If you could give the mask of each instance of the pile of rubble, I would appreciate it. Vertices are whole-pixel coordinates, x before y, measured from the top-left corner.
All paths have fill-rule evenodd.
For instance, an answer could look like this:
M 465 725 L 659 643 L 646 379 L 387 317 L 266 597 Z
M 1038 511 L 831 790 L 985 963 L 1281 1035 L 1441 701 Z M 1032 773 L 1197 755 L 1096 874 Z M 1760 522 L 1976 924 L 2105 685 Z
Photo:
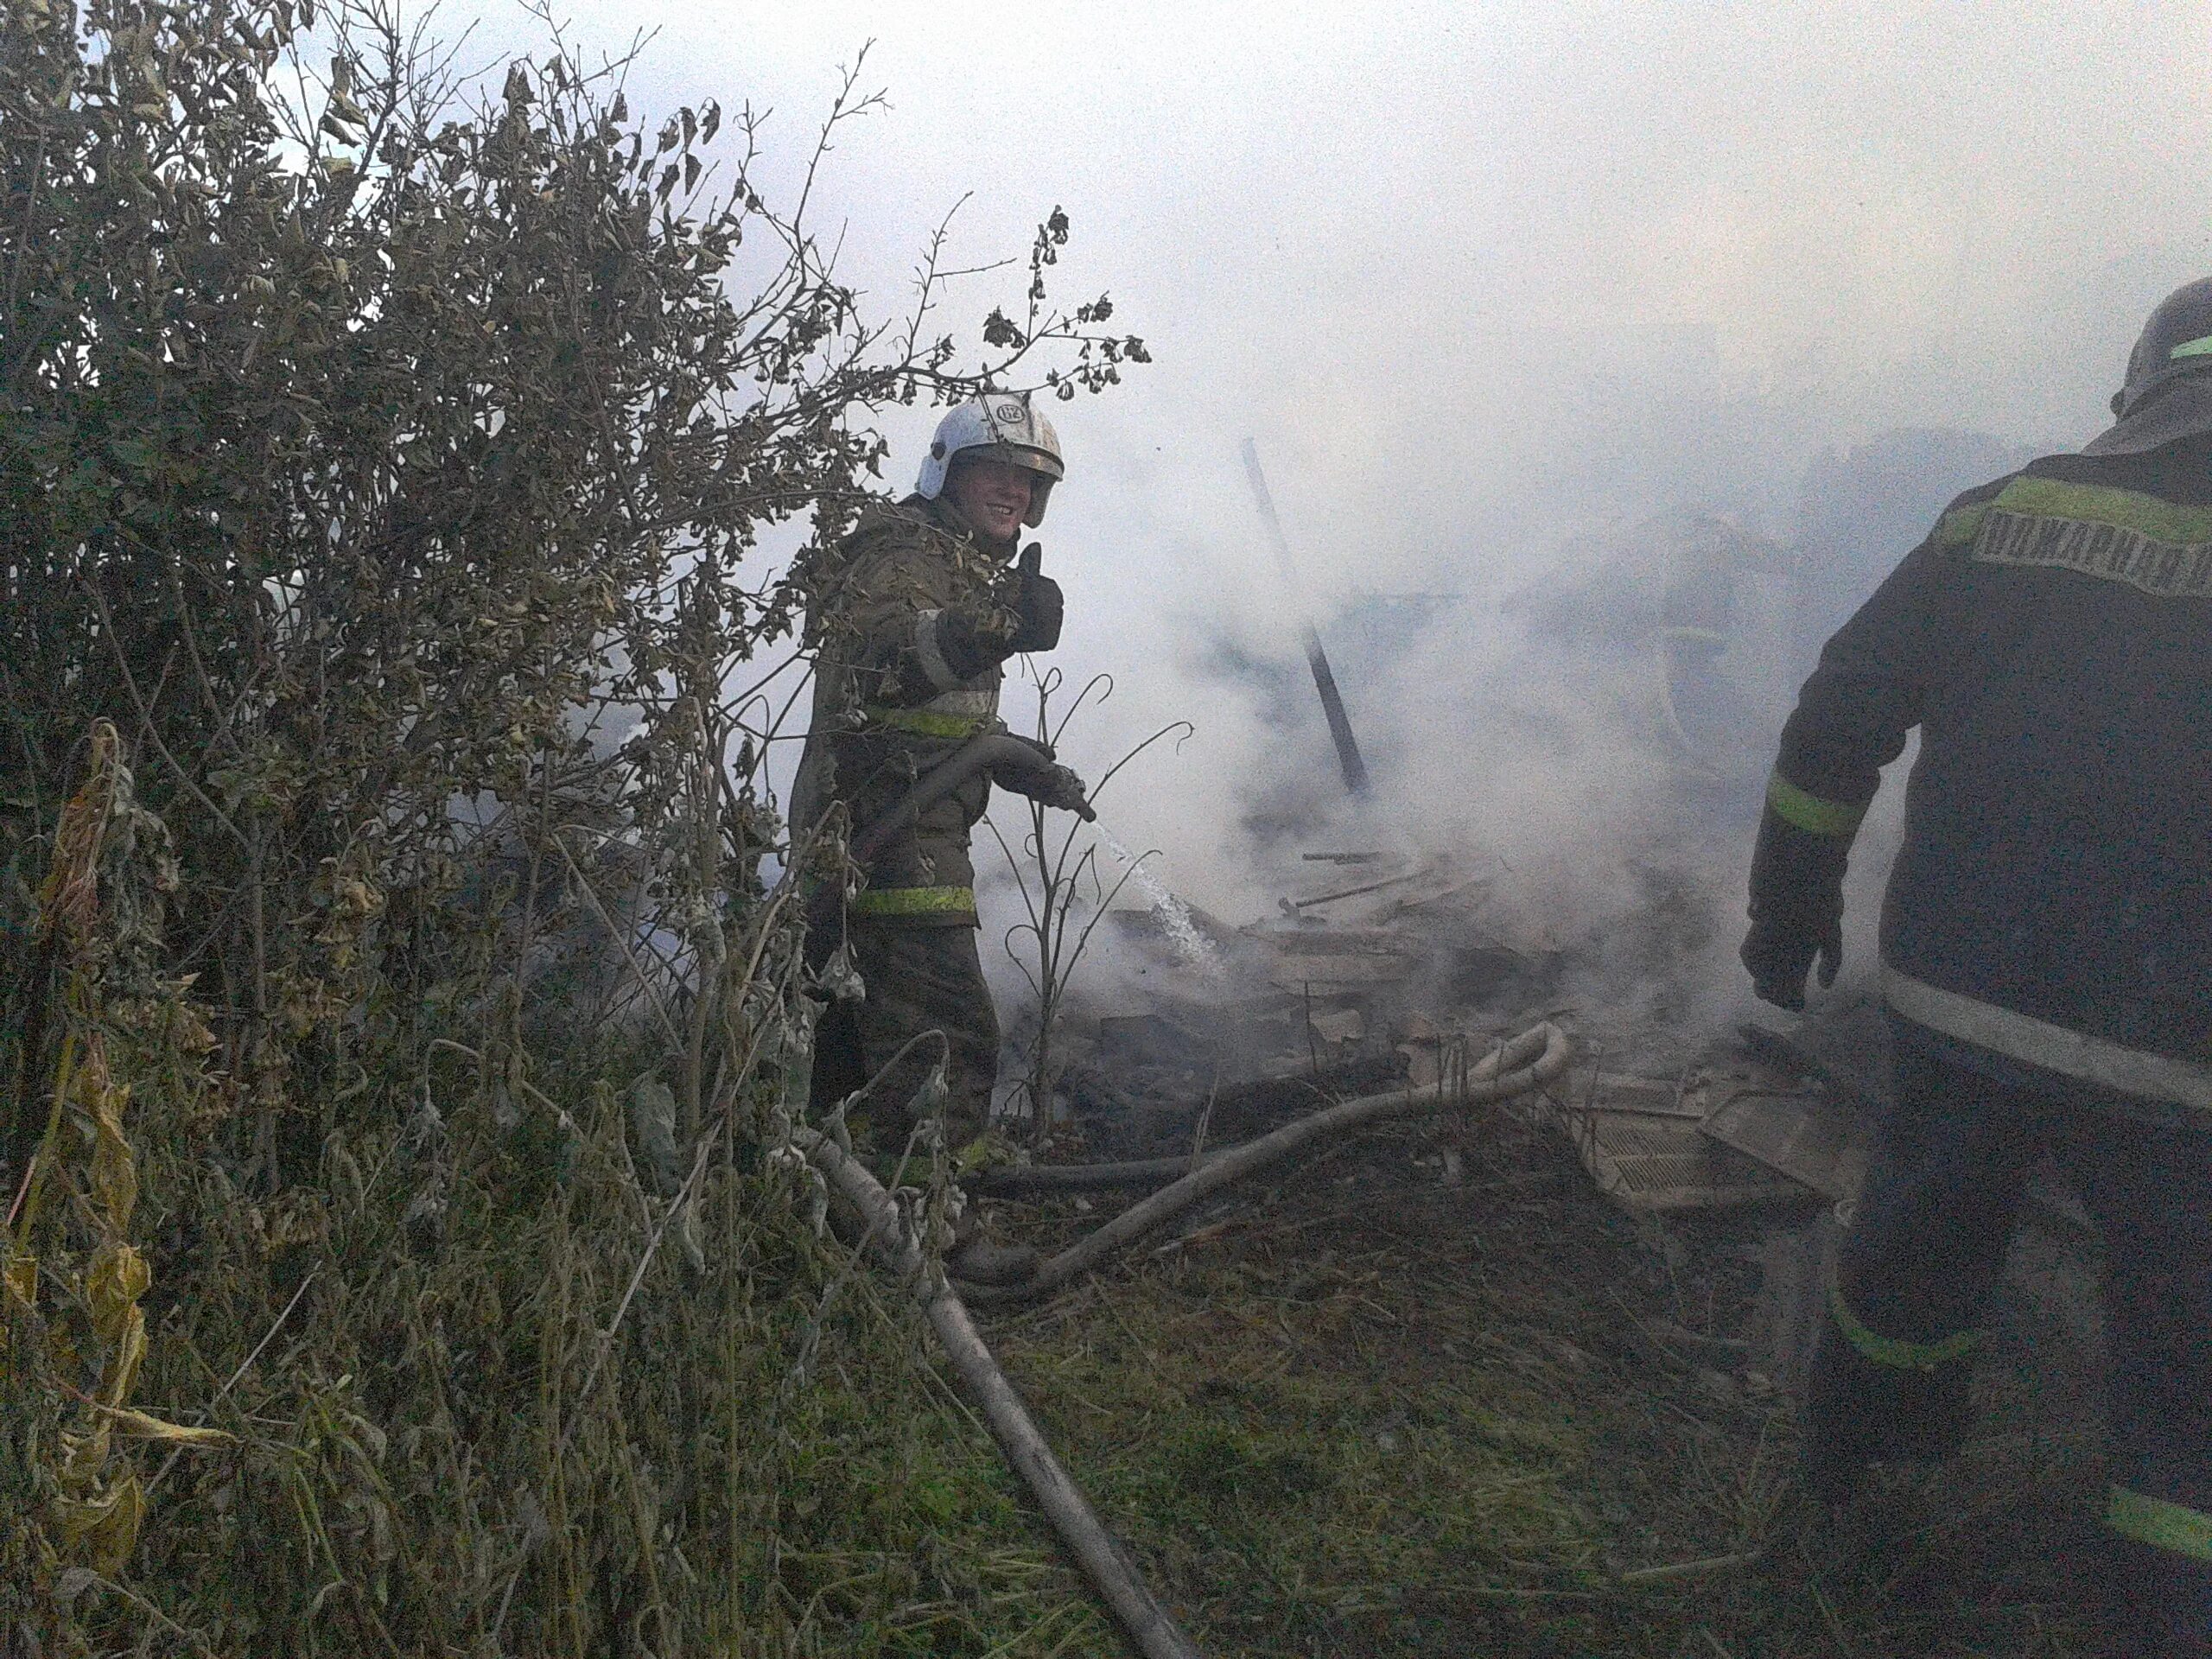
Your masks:
M 1121 1158 L 1162 1155 L 1257 1131 L 1309 1096 L 1300 1080 L 1333 1090 L 1431 1082 L 1480 1035 L 1533 1018 L 1577 1014 L 1560 1001 L 1574 961 L 1560 945 L 1507 939 L 1484 918 L 1494 880 L 1441 859 L 1412 860 L 1372 852 L 1307 853 L 1308 890 L 1281 899 L 1277 914 L 1238 928 L 1196 911 L 1190 918 L 1210 948 L 1204 965 L 1189 962 L 1154 911 L 1113 912 L 1130 1001 L 1077 1022 L 1061 1086 L 1065 1104 L 1095 1154 Z M 1866 1094 L 1784 1037 L 1753 1030 L 1744 1038 L 1702 1043 L 1688 1065 L 1669 1063 L 1684 1050 L 1680 1032 L 1646 1046 L 1660 1063 L 1640 1062 L 1633 1042 L 1622 1065 L 1593 1052 L 1546 1107 L 1602 1191 L 1626 1207 L 1658 1211 L 1855 1198 L 1866 1159 Z

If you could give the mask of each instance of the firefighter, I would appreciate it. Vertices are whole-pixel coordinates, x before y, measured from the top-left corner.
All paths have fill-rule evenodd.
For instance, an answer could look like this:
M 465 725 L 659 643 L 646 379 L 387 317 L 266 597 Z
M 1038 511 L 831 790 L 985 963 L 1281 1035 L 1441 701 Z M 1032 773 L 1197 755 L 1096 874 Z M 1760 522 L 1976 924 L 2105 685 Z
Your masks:
M 1808 1394 L 1806 1471 L 1817 1496 L 1840 1503 L 1868 1462 L 1947 1455 L 1967 1422 L 1969 1376 L 2028 1166 L 2048 1154 L 2074 1183 L 2103 1236 L 2112 1375 L 2107 1541 L 2118 1652 L 2212 1653 L 2212 278 L 2182 288 L 2152 314 L 2112 405 L 2118 423 L 2077 454 L 2056 454 L 1966 493 L 1827 645 L 1783 732 L 1752 862 L 1745 962 L 1761 998 L 1801 1008 L 1809 969 L 1831 985 L 1840 957 L 1841 887 L 1847 850 L 1879 779 L 1915 726 L 1922 735 L 1882 920 L 1882 984 L 1895 1038 L 1895 1098 L 1840 1258 Z
M 991 394 L 952 409 L 939 423 L 912 495 L 866 509 L 823 569 L 808 617 L 807 640 L 816 671 L 812 720 L 794 791 L 793 829 L 803 837 L 841 804 L 855 839 L 975 735 L 1004 729 L 997 716 L 1003 664 L 1016 654 L 1053 650 L 1061 632 L 1064 598 L 1033 542 L 1016 552 L 1020 531 L 1039 524 L 1065 466 L 1052 424 L 1020 395 Z M 908 1143 L 925 1084 L 941 1064 L 946 1096 L 937 1113 L 948 1148 L 957 1158 L 985 1133 L 1001 1033 L 980 962 L 969 838 L 986 808 L 994 775 L 976 774 L 892 836 L 868 862 L 861 891 L 815 931 L 817 963 L 844 942 L 864 988 L 859 1002 L 832 1002 L 818 1030 L 812 1093 L 827 1108 L 873 1082 L 861 1113 L 877 1147 L 895 1154 Z M 997 774 L 996 781 L 1055 806 L 1083 810 L 1084 785 L 1071 771 L 1056 766 Z M 1018 1272 L 1021 1259 L 964 1241 L 953 1267 L 963 1278 L 990 1279 Z

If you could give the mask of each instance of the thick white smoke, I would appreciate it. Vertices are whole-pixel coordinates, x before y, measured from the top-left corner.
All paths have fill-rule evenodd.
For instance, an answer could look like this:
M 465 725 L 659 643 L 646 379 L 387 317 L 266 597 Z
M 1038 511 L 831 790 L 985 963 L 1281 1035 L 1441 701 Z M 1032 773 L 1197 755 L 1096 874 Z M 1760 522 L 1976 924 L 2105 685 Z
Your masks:
M 1713 510 L 1784 541 L 1796 537 L 1799 491 L 1817 460 L 1900 427 L 1982 431 L 2033 449 L 2075 446 L 2092 433 L 2139 319 L 2164 291 L 2212 266 L 2201 203 L 2212 140 L 2201 83 L 2212 13 L 2171 0 L 1928 7 L 1892 0 L 1803 8 L 1579 3 L 1278 8 L 1261 29 L 1243 4 L 1085 5 L 983 0 L 956 9 L 715 0 L 589 0 L 570 9 L 578 38 L 618 48 L 638 26 L 661 29 L 629 73 L 633 109 L 709 99 L 772 109 L 762 186 L 795 185 L 842 64 L 874 36 L 863 84 L 889 88 L 891 108 L 845 131 L 815 188 L 863 302 L 894 310 L 927 232 L 965 195 L 950 251 L 956 264 L 1020 251 L 1044 212 L 1065 204 L 1077 237 L 1055 278 L 1070 297 L 1106 288 L 1159 360 L 1111 397 L 1057 408 L 1071 468 L 1041 537 L 1071 604 L 1059 664 L 1073 682 L 1110 671 L 1118 695 L 1071 734 L 1070 760 L 1093 772 L 1160 723 L 1187 717 L 1198 735 L 1141 763 L 1102 804 L 1122 841 L 1162 849 L 1165 880 L 1232 918 L 1266 909 L 1284 880 L 1255 853 L 1243 822 L 1294 766 L 1328 776 L 1319 722 L 1285 730 L 1262 687 L 1216 672 L 1221 642 L 1297 670 L 1295 627 L 1309 608 L 1330 632 L 1364 594 L 1448 595 L 1452 607 L 1391 660 L 1340 659 L 1355 721 L 1389 771 L 1381 808 L 1412 836 L 1510 861 L 1541 906 L 1601 928 L 1638 901 L 1632 854 L 1675 835 L 1683 806 L 1616 706 L 1635 693 L 1621 662 L 1530 639 L 1498 607 L 1548 576 L 1579 537 L 1618 535 L 1671 508 Z M 1303 564 L 1302 594 L 1276 576 L 1246 494 L 1237 443 L 1257 437 Z M 893 410 L 892 486 L 904 487 L 932 416 Z M 1006 295 L 1008 277 L 981 276 L 951 299 L 945 326 Z M 517 11 L 485 6 L 486 55 L 536 28 Z M 1739 873 L 1745 847 L 1697 825 L 1700 856 Z

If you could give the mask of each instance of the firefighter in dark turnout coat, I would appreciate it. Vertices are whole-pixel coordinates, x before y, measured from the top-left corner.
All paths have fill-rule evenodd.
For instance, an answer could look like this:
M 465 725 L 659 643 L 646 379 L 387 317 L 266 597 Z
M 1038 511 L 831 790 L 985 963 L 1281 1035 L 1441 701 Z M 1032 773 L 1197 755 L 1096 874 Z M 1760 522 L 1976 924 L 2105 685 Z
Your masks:
M 2113 1374 L 2108 1531 L 2117 1652 L 2212 1653 L 2212 279 L 2184 287 L 2153 313 L 2113 404 L 2119 423 L 2079 454 L 2050 457 L 1964 495 L 1827 646 L 1783 733 L 1753 861 L 1745 963 L 1765 1000 L 1798 1008 L 1809 968 L 1831 984 L 1838 962 L 1845 855 L 1886 764 L 1916 725 L 1922 740 L 1882 918 L 1882 977 L 1896 1040 L 1896 1099 L 1842 1253 L 1808 1401 L 1808 1476 L 1821 1497 L 1840 1502 L 1867 1461 L 1947 1454 L 1962 1433 L 1983 1306 L 2000 1270 L 2025 1169 L 2049 1154 L 2074 1182 L 2103 1235 Z
M 1020 396 L 996 394 L 954 409 L 940 424 L 914 494 L 868 509 L 824 569 L 806 627 L 816 675 L 812 720 L 793 795 L 793 829 L 804 836 L 840 803 L 855 835 L 882 818 L 912 786 L 978 734 L 997 729 L 1001 664 L 1017 653 L 1052 650 L 1059 637 L 1063 601 L 1034 543 L 1017 553 L 1019 530 L 1039 524 L 1064 464 L 1051 424 Z M 865 989 L 859 1004 L 833 1003 L 817 1033 L 814 1094 L 826 1106 L 875 1079 L 865 1112 L 879 1145 L 895 1153 L 915 1125 L 908 1114 L 925 1081 L 942 1059 L 948 1096 L 938 1111 L 950 1149 L 957 1154 L 986 1128 L 1001 1032 L 979 961 L 970 838 L 995 781 L 1051 804 L 1081 810 L 1083 783 L 1065 767 L 1015 777 L 976 774 L 892 836 L 869 861 L 862 889 L 842 912 L 833 904 L 814 931 L 817 961 L 846 943 Z

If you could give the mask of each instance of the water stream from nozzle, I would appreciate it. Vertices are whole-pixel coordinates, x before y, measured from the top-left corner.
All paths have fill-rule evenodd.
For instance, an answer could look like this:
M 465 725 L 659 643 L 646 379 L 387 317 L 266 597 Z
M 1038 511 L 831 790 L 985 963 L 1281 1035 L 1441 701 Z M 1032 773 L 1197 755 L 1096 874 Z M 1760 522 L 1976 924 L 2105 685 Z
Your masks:
M 1102 826 L 1096 832 L 1115 861 L 1128 868 L 1129 883 L 1136 887 L 1159 919 L 1165 935 L 1185 964 L 1217 978 L 1225 971 L 1219 949 L 1197 925 L 1186 905 L 1160 882 L 1144 863 Z

